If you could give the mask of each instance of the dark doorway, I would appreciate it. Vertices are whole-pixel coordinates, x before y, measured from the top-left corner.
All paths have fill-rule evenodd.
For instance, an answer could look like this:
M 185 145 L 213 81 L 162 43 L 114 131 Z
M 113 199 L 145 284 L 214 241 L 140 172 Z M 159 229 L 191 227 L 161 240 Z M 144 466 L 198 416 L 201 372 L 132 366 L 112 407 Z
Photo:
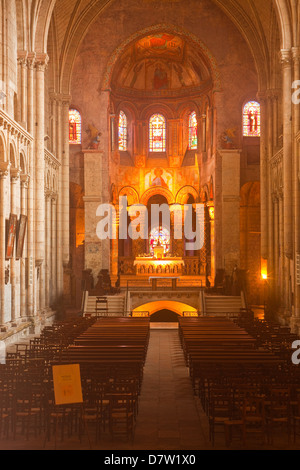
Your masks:
M 164 310 L 161 310 L 152 315 L 150 319 L 151 322 L 168 322 L 173 323 L 178 322 L 179 315 L 172 311 L 167 309 L 162 309 Z

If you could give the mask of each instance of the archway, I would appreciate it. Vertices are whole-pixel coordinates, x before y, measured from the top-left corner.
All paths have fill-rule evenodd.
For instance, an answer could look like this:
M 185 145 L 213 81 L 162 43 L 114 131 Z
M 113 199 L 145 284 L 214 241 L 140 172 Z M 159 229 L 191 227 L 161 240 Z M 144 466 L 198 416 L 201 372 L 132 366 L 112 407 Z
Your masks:
M 192 306 L 182 302 L 175 301 L 157 300 L 159 301 L 150 302 L 142 305 L 138 307 L 133 310 L 133 316 L 139 316 L 143 315 L 145 316 L 149 315 L 151 319 L 151 317 L 156 314 L 160 312 L 167 311 L 172 312 L 177 316 L 183 316 L 188 315 L 193 316 L 197 316 L 198 312 L 196 308 Z M 166 318 L 168 315 L 166 313 Z
M 162 309 L 150 316 L 150 322 L 155 323 L 177 323 L 179 320 L 180 315 L 179 315 L 175 312 L 171 310 L 166 309 Z

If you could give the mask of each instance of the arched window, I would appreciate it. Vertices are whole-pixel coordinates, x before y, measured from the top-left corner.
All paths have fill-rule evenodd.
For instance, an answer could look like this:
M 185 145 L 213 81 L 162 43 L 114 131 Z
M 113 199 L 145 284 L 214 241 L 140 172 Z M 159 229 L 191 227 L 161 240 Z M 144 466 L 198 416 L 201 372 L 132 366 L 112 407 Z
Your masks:
M 244 108 L 243 115 L 243 136 L 248 137 L 260 137 L 261 133 L 261 120 L 260 103 L 253 101 L 246 103 Z
M 189 150 L 197 150 L 198 146 L 198 124 L 196 114 L 197 113 L 193 112 L 189 115 Z
M 149 129 L 149 148 L 150 152 L 166 152 L 166 122 L 165 117 L 159 114 L 155 114 L 150 118 Z
M 69 112 L 69 144 L 81 144 L 81 117 L 80 113 L 76 110 L 74 109 L 70 109 Z
M 170 249 L 170 233 L 168 229 L 163 227 L 157 227 L 153 229 L 152 229 L 150 233 L 149 240 L 149 250 L 151 255 L 154 255 L 154 248 L 159 244 L 164 247 L 164 252 L 165 254 L 169 253 Z
M 127 139 L 128 135 L 127 120 L 126 114 L 122 111 L 120 111 L 119 120 L 119 146 L 119 151 L 127 151 Z

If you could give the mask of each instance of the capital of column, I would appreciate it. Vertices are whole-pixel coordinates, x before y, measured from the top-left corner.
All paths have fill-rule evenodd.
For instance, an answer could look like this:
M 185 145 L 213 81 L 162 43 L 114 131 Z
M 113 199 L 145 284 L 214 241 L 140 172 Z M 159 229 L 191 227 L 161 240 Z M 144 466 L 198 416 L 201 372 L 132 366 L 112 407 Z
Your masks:
M 18 51 L 17 55 L 17 59 L 19 66 L 20 64 L 22 68 L 26 68 L 27 65 L 28 53 L 27 51 Z
M 16 184 L 19 181 L 20 177 L 20 169 L 17 169 L 13 168 L 13 170 L 12 168 L 10 172 L 11 182 L 12 184 Z
M 258 100 L 261 103 L 259 104 L 264 104 L 266 101 L 268 96 L 267 95 L 266 89 L 265 91 L 261 91 L 257 92 L 256 96 Z
M 292 50 L 292 55 L 294 62 L 295 63 L 299 63 L 300 59 L 300 47 L 293 47 Z
M 37 71 L 43 72 L 45 71 L 47 67 L 49 62 L 49 58 L 48 54 L 44 53 L 39 53 L 37 54 L 36 55 L 35 66 Z
M 22 187 L 26 189 L 27 189 L 30 181 L 30 175 L 28 175 L 22 174 L 20 178 L 21 184 Z
M 46 200 L 48 200 L 52 199 L 53 195 L 53 191 L 51 190 L 45 189 L 44 193 L 45 195 Z
M 7 177 L 8 176 L 11 164 L 8 162 L 1 162 L 0 165 L 0 178 L 3 179 Z
M 27 57 L 27 65 L 28 69 L 33 70 L 35 64 L 36 58 L 36 53 L 32 52 L 28 52 Z
M 291 67 L 292 63 L 292 53 L 290 49 L 282 49 L 280 52 L 280 60 L 282 67 L 282 68 L 286 68 Z

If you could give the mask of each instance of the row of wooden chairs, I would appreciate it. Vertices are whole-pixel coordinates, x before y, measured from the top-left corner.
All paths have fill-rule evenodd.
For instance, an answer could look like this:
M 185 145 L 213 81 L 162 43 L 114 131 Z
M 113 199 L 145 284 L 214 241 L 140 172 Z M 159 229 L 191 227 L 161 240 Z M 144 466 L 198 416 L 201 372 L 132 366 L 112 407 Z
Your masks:
M 187 364 L 189 368 L 195 394 L 199 397 L 203 409 L 207 416 L 209 425 L 209 436 L 214 446 L 216 429 L 221 429 L 227 445 L 231 444 L 235 430 L 242 444 L 246 445 L 249 434 L 260 434 L 272 445 L 276 428 L 280 426 L 282 435 L 286 435 L 289 442 L 292 432 L 295 440 L 299 429 L 300 401 L 300 375 L 298 371 L 292 364 L 276 354 L 269 348 L 262 346 L 257 336 L 251 337 L 251 328 L 243 328 L 239 321 L 232 321 L 225 318 L 200 318 L 196 319 L 179 319 L 179 333 Z M 286 335 L 290 332 L 286 331 L 279 334 Z

